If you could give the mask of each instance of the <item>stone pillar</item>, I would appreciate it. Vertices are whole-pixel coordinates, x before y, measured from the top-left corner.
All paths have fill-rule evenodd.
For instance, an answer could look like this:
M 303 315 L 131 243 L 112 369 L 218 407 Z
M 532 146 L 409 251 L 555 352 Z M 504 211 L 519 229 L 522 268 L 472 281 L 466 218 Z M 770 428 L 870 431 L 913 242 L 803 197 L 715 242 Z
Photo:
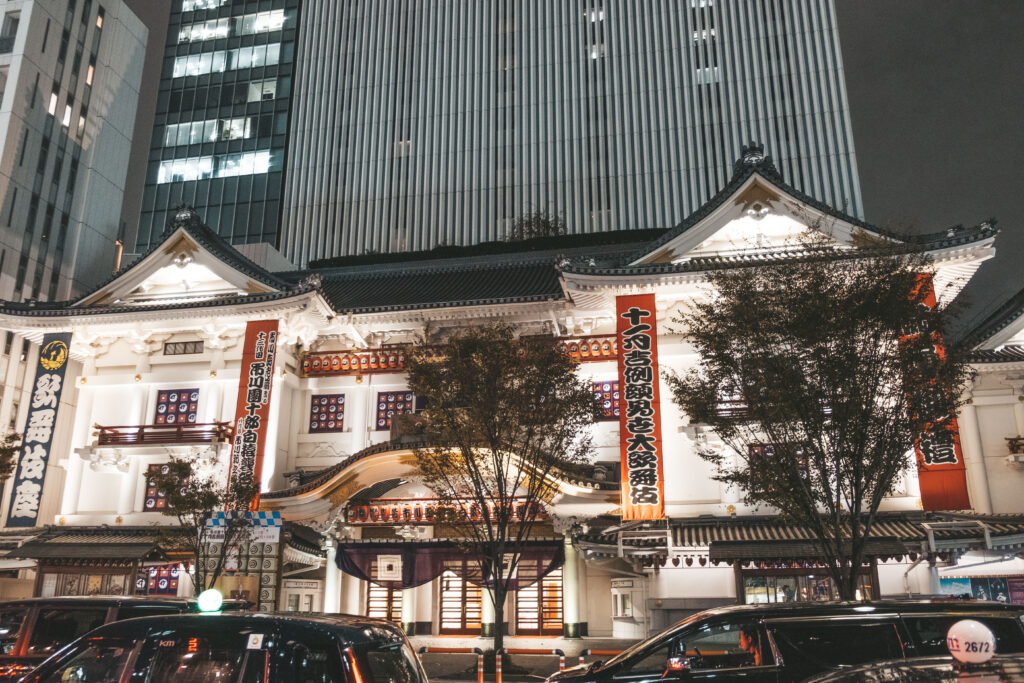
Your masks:
M 121 489 L 119 493 L 117 511 L 118 515 L 123 515 L 135 512 L 137 491 L 141 481 L 141 465 L 139 457 L 129 457 L 128 470 L 121 477 Z
M 481 604 L 481 636 L 489 638 L 494 637 L 495 631 L 495 611 L 493 595 L 491 591 L 482 587 Z
M 355 615 L 362 615 L 361 597 L 363 593 L 363 581 L 347 574 L 343 574 L 341 584 L 341 612 L 346 614 Z
M 937 595 L 941 593 L 939 572 L 936 559 L 930 559 L 928 564 L 929 580 L 929 592 L 933 595 Z
M 433 589 L 435 582 L 429 582 L 413 589 L 416 594 L 416 622 L 415 635 L 431 635 L 433 632 L 433 620 L 434 616 L 433 597 Z
M 988 479 L 976 408 L 972 402 L 961 407 L 958 423 L 965 460 L 968 489 L 973 509 L 977 512 L 984 514 L 990 514 L 992 510 Z
M 1024 388 L 1022 388 L 1021 393 L 1017 395 L 1014 407 L 1015 416 L 1017 428 L 1017 435 L 1024 436 Z
M 323 612 L 328 613 L 339 613 L 341 605 L 342 585 L 342 573 L 336 564 L 337 543 L 335 539 L 328 537 L 325 542 L 326 558 L 326 566 L 323 603 Z
M 572 537 L 567 534 L 564 538 L 564 545 L 565 561 L 562 574 L 563 618 L 563 635 L 567 638 L 578 638 L 582 635 L 580 627 L 580 598 L 578 552 L 572 542 Z
M 415 635 L 416 627 L 416 604 L 417 592 L 415 588 L 407 588 L 402 590 L 401 597 L 402 601 L 401 610 L 401 624 L 403 629 L 407 635 Z

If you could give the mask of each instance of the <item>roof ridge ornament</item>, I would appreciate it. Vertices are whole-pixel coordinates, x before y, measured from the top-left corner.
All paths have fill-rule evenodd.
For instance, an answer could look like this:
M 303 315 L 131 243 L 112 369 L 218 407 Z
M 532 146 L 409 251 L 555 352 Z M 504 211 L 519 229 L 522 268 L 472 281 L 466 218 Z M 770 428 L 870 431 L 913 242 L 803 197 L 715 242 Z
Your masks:
M 742 146 L 740 158 L 734 163 L 734 177 L 741 175 L 749 168 L 753 168 L 776 175 L 778 175 L 778 171 L 771 157 L 765 153 L 763 143 L 752 141 Z
M 179 204 L 175 209 L 172 217 L 168 221 L 164 231 L 164 235 L 170 234 L 180 227 L 199 227 L 204 225 L 202 218 L 192 205 L 186 204 Z

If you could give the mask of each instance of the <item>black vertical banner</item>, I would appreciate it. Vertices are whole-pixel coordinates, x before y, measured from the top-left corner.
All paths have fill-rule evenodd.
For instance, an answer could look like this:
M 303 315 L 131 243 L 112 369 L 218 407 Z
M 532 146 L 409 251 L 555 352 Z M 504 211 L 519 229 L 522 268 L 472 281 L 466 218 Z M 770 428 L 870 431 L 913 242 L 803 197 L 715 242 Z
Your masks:
M 72 333 L 46 334 L 42 341 L 25 424 L 22 433 L 22 444 L 15 477 L 7 523 L 7 527 L 34 527 L 38 525 L 39 508 L 45 480 L 47 465 L 69 357 L 69 349 Z

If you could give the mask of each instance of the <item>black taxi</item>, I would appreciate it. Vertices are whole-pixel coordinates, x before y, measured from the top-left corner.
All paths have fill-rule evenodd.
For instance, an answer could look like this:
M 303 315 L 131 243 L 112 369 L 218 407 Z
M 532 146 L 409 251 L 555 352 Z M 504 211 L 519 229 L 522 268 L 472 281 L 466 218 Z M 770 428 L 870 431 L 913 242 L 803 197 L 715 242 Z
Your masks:
M 835 668 L 881 661 L 947 654 L 946 634 L 952 624 L 967 617 L 984 623 L 996 636 L 996 653 L 1024 653 L 1024 607 L 994 602 L 947 600 L 891 601 L 871 602 L 801 603 L 732 606 L 701 612 L 648 639 L 638 643 L 608 661 L 570 669 L 550 676 L 547 683 L 662 683 L 667 679 L 686 681 L 743 681 L 760 683 L 798 681 Z
M 197 602 L 191 599 L 123 596 L 67 596 L 61 597 L 23 599 L 0 603 L 0 681 L 15 679 L 29 671 L 58 650 L 88 632 L 106 623 L 139 617 L 197 612 Z M 222 609 L 243 609 L 249 604 L 242 601 L 229 601 Z
M 72 681 L 85 682 L 147 681 L 153 683 L 267 683 L 274 680 L 302 683 L 428 683 L 423 668 L 402 630 L 388 621 L 341 615 L 312 615 L 292 613 L 253 613 L 235 612 L 141 618 L 115 622 L 94 630 L 54 655 L 22 680 L 35 683 Z

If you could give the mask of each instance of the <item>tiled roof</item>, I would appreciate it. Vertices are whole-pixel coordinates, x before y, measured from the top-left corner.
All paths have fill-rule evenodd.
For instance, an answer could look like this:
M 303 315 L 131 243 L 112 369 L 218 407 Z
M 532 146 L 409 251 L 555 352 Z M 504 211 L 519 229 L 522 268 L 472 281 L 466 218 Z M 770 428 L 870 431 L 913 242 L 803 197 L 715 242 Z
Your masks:
M 964 342 L 972 347 L 983 343 L 1024 316 L 1024 289 L 1020 290 L 979 322 L 965 335 Z
M 33 317 L 99 315 L 108 315 L 126 313 L 141 313 L 157 311 L 200 308 L 227 307 L 283 300 L 315 290 L 313 285 L 301 285 L 283 291 L 241 295 L 233 295 L 197 300 L 189 300 L 186 305 L 180 302 L 148 305 L 139 305 L 91 306 L 75 307 L 73 302 L 12 302 L 0 300 L 0 313 Z
M 545 301 L 563 298 L 563 292 L 555 264 L 552 260 L 544 263 L 506 263 L 494 265 L 477 265 L 465 264 L 459 267 L 424 269 L 396 269 L 323 276 L 323 292 L 337 313 L 365 313 L 472 305 Z
M 717 194 L 682 222 L 637 251 L 630 260 L 636 260 L 650 253 L 690 229 L 716 210 L 732 196 L 754 174 L 759 174 L 790 196 L 824 214 L 860 228 L 867 232 L 926 249 L 939 249 L 969 243 L 992 236 L 997 232 L 994 219 L 974 227 L 954 226 L 939 232 L 915 235 L 896 232 L 875 226 L 847 214 L 806 194 L 785 182 L 770 157 L 764 154 L 761 146 L 753 144 L 744 147 L 742 156 L 735 164 L 732 179 Z
M 812 547 L 815 538 L 813 532 L 804 526 L 788 522 L 777 516 L 754 516 L 712 517 L 708 516 L 649 523 L 645 531 L 631 530 L 623 536 L 623 546 L 636 552 L 667 552 L 668 524 L 671 530 L 672 545 L 682 553 L 698 551 L 719 544 L 734 548 L 746 547 L 749 553 L 763 552 L 749 549 L 759 544 L 771 549 L 763 551 L 770 555 L 788 544 L 795 549 Z M 870 534 L 881 554 L 891 553 L 901 543 L 910 552 L 917 552 L 929 538 L 928 524 L 939 523 L 931 532 L 938 548 L 967 548 L 978 544 L 985 537 L 981 526 L 942 527 L 943 522 L 981 522 L 987 527 L 994 546 L 1016 546 L 1024 544 L 1024 515 L 1015 514 L 997 515 L 980 515 L 969 512 L 951 513 L 902 512 L 898 513 L 880 513 Z M 617 536 L 600 530 L 601 523 L 595 520 L 589 533 L 579 538 L 583 543 L 600 553 L 603 548 L 617 549 Z
M 976 350 L 970 353 L 969 360 L 973 363 L 995 363 L 1018 362 L 1024 361 L 1024 346 L 1014 345 L 1009 345 L 997 350 Z

